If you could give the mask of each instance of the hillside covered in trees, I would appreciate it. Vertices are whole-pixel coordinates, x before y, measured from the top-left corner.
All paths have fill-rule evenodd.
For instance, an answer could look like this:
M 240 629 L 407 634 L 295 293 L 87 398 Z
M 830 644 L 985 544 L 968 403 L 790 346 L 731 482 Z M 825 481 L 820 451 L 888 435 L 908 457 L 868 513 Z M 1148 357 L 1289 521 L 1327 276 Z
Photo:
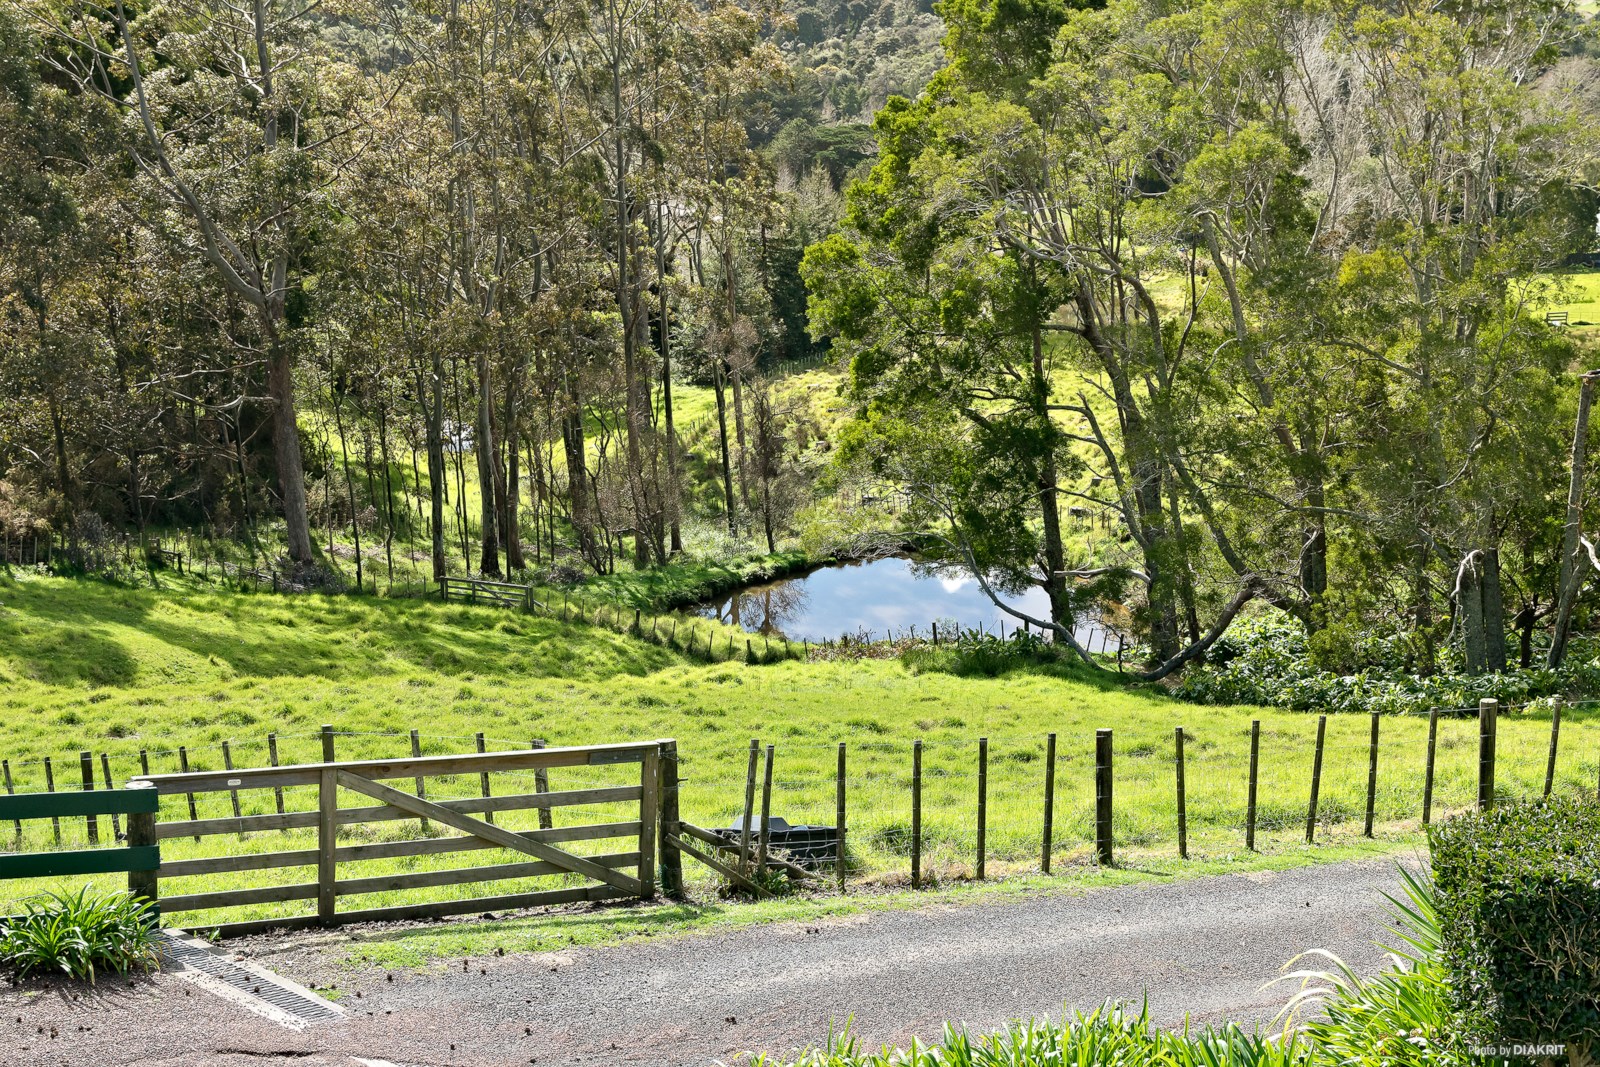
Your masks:
M 257 3 L 8 0 L 0 13 L 0 517 L 5 534 L 207 526 L 312 572 L 350 538 L 419 545 L 433 574 L 648 568 L 714 544 L 771 550 L 810 527 L 834 548 L 866 532 L 909 540 L 1000 592 L 1042 589 L 1049 611 L 1019 617 L 1071 650 L 1075 618 L 1113 616 L 1142 644 L 1151 680 L 1236 648 L 1219 642 L 1238 618 L 1277 612 L 1327 669 L 1488 672 L 1564 661 L 1570 632 L 1586 624 L 1595 563 L 1587 531 L 1591 335 L 1581 312 L 1599 207 L 1592 16 L 1566 3 L 1404 7 L 1364 0 L 1183 0 L 902 2 L 633 0 Z

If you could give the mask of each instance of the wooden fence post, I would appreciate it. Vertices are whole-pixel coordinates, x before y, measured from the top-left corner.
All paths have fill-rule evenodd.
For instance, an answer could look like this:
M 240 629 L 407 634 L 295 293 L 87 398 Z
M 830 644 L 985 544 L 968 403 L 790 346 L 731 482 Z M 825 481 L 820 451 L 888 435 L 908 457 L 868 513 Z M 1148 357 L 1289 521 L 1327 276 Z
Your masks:
M 421 758 L 421 752 L 419 731 L 412 728 L 409 732 L 410 750 L 413 758 Z M 425 780 L 423 776 L 419 775 L 414 778 L 415 794 L 420 799 L 425 799 Z M 420 817 L 420 827 L 424 834 L 428 832 L 429 825 L 427 817 Z
M 759 834 L 758 857 L 756 872 L 758 879 L 764 877 L 766 873 L 770 840 L 770 818 L 775 746 L 769 743 L 765 750 L 764 770 L 761 803 L 761 821 Z
M 921 885 L 921 827 L 922 759 L 923 743 L 921 739 L 916 739 L 913 744 L 912 803 L 912 821 L 910 846 L 912 887 L 917 890 Z
M 221 745 L 224 762 L 224 769 L 230 771 L 234 769 L 231 757 L 230 741 L 224 740 Z M 229 790 L 233 814 L 235 818 L 241 817 L 241 810 L 238 791 L 234 789 Z M 244 835 L 241 830 L 240 837 Z
M 1378 712 L 1372 712 L 1369 751 L 1369 761 L 1364 828 L 1364 836 L 1370 838 L 1374 836 L 1375 804 L 1378 770 L 1380 727 L 1380 716 Z
M 338 806 L 336 770 L 326 766 L 320 773 L 318 818 L 318 919 L 323 926 L 332 926 L 335 920 L 336 896 L 336 827 Z
M 739 868 L 741 875 L 749 870 L 751 836 L 755 805 L 755 793 L 757 766 L 759 755 L 759 740 L 754 738 L 750 742 L 747 767 L 747 774 L 742 826 L 739 849 Z
M 490 777 L 487 771 L 479 774 L 481 796 L 487 800 L 491 795 Z M 486 752 L 485 734 L 478 731 L 475 735 L 475 743 L 476 751 L 481 754 Z M 494 813 L 486 810 L 483 814 L 484 822 L 494 824 Z
M 1310 797 L 1306 827 L 1306 843 L 1314 843 L 1316 821 L 1319 798 L 1327 715 L 1319 715 L 1315 747 Z
M 1255 844 L 1257 813 L 1257 795 L 1259 762 L 1260 720 L 1252 720 L 1247 792 L 1246 833 L 1246 850 L 1255 851 Z
M 115 789 L 110 767 L 108 755 L 103 751 L 100 756 L 103 782 L 107 790 Z M 121 839 L 122 833 L 120 819 L 116 813 L 112 813 L 113 840 Z
M 279 757 L 276 732 L 269 732 L 267 738 L 269 765 L 273 767 L 279 766 Z M 283 814 L 285 810 L 282 786 L 274 786 L 275 807 L 278 814 Z
M 1184 728 L 1178 725 L 1175 729 L 1176 790 L 1178 837 L 1180 859 L 1187 859 L 1187 822 L 1186 809 Z
M 1103 866 L 1112 866 L 1114 861 L 1113 818 L 1113 730 L 1100 728 L 1096 733 L 1096 761 L 1095 772 L 1096 794 L 1096 850 L 1097 862 Z
M 681 851 L 671 841 L 681 837 L 681 819 L 679 803 L 680 779 L 678 750 L 675 739 L 658 740 L 660 779 L 660 815 L 658 821 L 658 850 L 661 873 L 660 883 L 662 892 L 670 899 L 681 899 L 684 894 Z
M 43 761 L 46 779 L 46 791 L 50 793 L 55 792 L 54 778 L 52 760 L 51 756 L 45 756 Z M 52 827 L 55 845 L 59 846 L 61 842 L 60 820 L 58 816 L 52 816 Z
M 641 763 L 641 787 L 638 879 L 640 884 L 639 900 L 648 901 L 655 899 L 657 886 L 657 847 L 660 830 L 661 800 L 661 766 L 659 745 L 647 751 Z
M 0 766 L 3 770 L 4 784 L 7 795 L 14 795 L 15 793 L 12 775 L 8 759 L 0 761 Z M 14 823 L 16 837 L 19 843 L 19 851 L 23 831 L 21 821 L 17 819 Z
M 94 767 L 92 753 L 88 751 L 81 751 L 79 756 L 80 770 L 83 791 L 87 792 L 94 791 L 95 787 Z M 97 816 L 90 814 L 85 818 L 88 841 L 91 845 L 98 844 L 99 837 Z
M 323 763 L 329 763 L 336 762 L 335 736 L 333 726 L 325 723 L 320 730 Z
M 1043 837 L 1041 857 L 1041 872 L 1046 875 L 1050 874 L 1053 845 L 1053 819 L 1056 749 L 1056 734 L 1052 732 L 1047 735 L 1043 817 Z
M 979 740 L 978 755 L 977 788 L 977 825 L 975 878 L 980 881 L 984 880 L 986 875 L 987 778 L 988 758 L 988 739 L 982 736 Z
M 549 773 L 547 768 L 541 767 L 535 769 L 535 792 L 541 794 L 550 792 Z M 538 808 L 538 822 L 541 830 L 548 830 L 553 828 L 553 811 L 549 806 Z M 546 741 L 541 738 L 534 738 L 531 742 L 531 748 L 535 750 L 546 748 Z M 673 772 L 675 782 L 677 782 L 675 764 Z
M 1436 750 L 1439 708 L 1430 708 L 1425 772 L 1422 823 L 1425 828 L 1430 825 L 1436 761 Z
M 844 892 L 846 876 L 846 834 L 847 830 L 846 811 L 846 767 L 847 755 L 845 742 L 839 742 L 837 754 L 836 787 L 836 830 L 837 834 L 836 857 L 836 876 L 840 892 Z
M 1479 773 L 1478 810 L 1483 811 L 1493 806 L 1495 793 L 1495 766 L 1498 701 L 1493 699 L 1482 699 L 1479 704 Z
M 157 811 L 129 813 L 127 844 L 131 849 L 158 845 L 156 833 Z M 142 871 L 131 871 L 128 877 L 128 888 L 130 895 L 155 903 L 159 900 L 158 892 L 157 869 Z M 153 790 L 157 788 L 152 782 L 138 781 L 129 784 L 126 788 Z
M 1547 798 L 1552 794 L 1556 766 L 1562 708 L 1563 703 L 1562 698 L 1558 696 L 1553 700 L 1551 732 L 1549 743 L 1545 781 L 1543 794 Z

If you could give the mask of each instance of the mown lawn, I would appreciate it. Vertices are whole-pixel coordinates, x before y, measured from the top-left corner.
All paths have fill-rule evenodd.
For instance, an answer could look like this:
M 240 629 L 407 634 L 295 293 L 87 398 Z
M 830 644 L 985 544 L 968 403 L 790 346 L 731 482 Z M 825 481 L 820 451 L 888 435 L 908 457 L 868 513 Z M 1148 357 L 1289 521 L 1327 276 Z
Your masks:
M 78 751 L 106 752 L 118 783 L 137 771 L 141 748 L 155 773 L 175 771 L 180 744 L 195 769 L 220 767 L 226 739 L 237 767 L 266 763 L 266 734 L 277 732 L 283 762 L 317 760 L 321 723 L 337 727 L 339 757 L 405 756 L 414 727 L 428 753 L 469 752 L 479 731 L 491 748 L 525 747 L 536 736 L 556 745 L 676 738 L 683 758 L 683 814 L 705 826 L 725 826 L 741 807 L 747 748 L 753 736 L 776 745 L 774 814 L 799 822 L 832 823 L 837 743 L 848 742 L 851 849 L 858 881 L 903 882 L 907 866 L 912 741 L 924 740 L 924 856 L 932 876 L 948 883 L 969 873 L 974 850 L 977 738 L 989 737 L 989 870 L 998 876 L 1037 870 L 1047 732 L 1057 732 L 1055 863 L 1063 870 L 1087 864 L 1092 849 L 1094 730 L 1115 728 L 1118 845 L 1131 865 L 1172 862 L 1175 851 L 1173 729 L 1187 728 L 1189 848 L 1196 862 L 1221 863 L 1242 853 L 1249 722 L 1262 720 L 1259 846 L 1270 856 L 1315 856 L 1302 843 L 1316 717 L 1267 709 L 1198 707 L 1101 679 L 1032 673 L 989 679 L 910 673 L 896 661 L 708 665 L 602 628 L 481 608 L 419 601 L 232 593 L 180 582 L 163 592 L 33 576 L 0 578 L 0 748 L 19 791 L 43 788 L 43 757 L 53 757 L 58 783 L 76 782 Z M 1426 722 L 1417 718 L 1384 719 L 1378 797 L 1378 839 L 1394 844 L 1417 841 Z M 1360 836 L 1369 725 L 1365 715 L 1329 718 L 1319 840 L 1340 847 Z M 1542 789 L 1549 712 L 1509 713 L 1500 730 L 1502 792 L 1526 794 Z M 1441 726 L 1436 812 L 1469 805 L 1475 793 L 1476 723 L 1452 719 Z M 1564 717 L 1558 789 L 1594 788 L 1600 746 L 1600 715 L 1575 707 Z M 311 847 L 309 831 L 208 838 L 201 850 L 262 851 Z M 291 869 L 165 884 L 174 893 L 306 881 L 308 871 Z M 551 771 L 553 789 L 622 783 L 615 768 Z M 370 864 L 360 875 L 464 862 L 448 855 Z M 415 823 L 349 827 L 352 842 L 418 833 Z M 558 825 L 626 818 L 615 807 L 557 811 Z M 304 903 L 259 905 L 228 918 L 301 913 Z M 474 778 L 431 785 L 434 795 L 476 795 Z M 228 797 L 200 797 L 200 816 L 228 814 Z M 27 847 L 51 844 L 49 824 L 28 824 Z M 271 811 L 272 796 L 243 794 L 245 813 Z M 169 858 L 201 854 L 183 840 L 167 845 Z M 352 907 L 400 902 L 393 894 L 345 902 Z M 183 818 L 183 798 L 168 798 L 163 817 Z M 503 886 L 429 891 L 436 894 L 514 891 Z M 315 808 L 314 801 L 291 790 L 290 810 Z M 66 843 L 82 836 L 82 824 L 62 826 Z M 466 862 L 506 862 L 490 851 Z M 624 850 L 621 842 L 596 843 L 597 851 Z M 495 789 L 532 791 L 510 780 Z M 501 824 L 523 829 L 509 812 Z

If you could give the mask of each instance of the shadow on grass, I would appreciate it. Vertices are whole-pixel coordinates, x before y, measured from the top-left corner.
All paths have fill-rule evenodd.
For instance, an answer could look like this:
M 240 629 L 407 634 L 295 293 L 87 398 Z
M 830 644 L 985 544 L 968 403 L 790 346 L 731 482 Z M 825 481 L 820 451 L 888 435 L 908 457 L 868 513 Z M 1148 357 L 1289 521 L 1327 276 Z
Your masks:
M 162 656 L 158 646 L 141 658 L 133 646 L 140 639 L 226 667 L 242 677 L 313 676 L 354 679 L 394 673 L 395 661 L 448 676 L 606 678 L 622 675 L 642 676 L 685 661 L 673 651 L 604 629 L 537 618 L 506 611 L 452 607 L 424 602 L 313 594 L 289 596 L 192 590 L 163 592 L 118 586 L 91 579 L 1 579 L 0 654 L 19 675 L 50 685 L 128 686 L 137 683 L 142 661 Z M 180 605 L 186 612 L 156 610 L 162 605 Z

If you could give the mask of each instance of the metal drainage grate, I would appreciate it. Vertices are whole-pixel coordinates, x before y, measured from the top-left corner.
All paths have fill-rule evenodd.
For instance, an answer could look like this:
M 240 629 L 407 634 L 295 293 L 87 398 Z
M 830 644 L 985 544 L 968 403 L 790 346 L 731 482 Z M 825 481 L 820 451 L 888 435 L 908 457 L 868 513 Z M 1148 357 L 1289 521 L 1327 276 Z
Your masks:
M 181 931 L 168 930 L 162 946 L 163 961 L 178 968 L 182 975 L 214 993 L 290 1028 L 299 1029 L 312 1024 L 339 1020 L 345 1016 L 343 1010 L 336 1005 L 295 984 L 259 966 L 223 955 Z

